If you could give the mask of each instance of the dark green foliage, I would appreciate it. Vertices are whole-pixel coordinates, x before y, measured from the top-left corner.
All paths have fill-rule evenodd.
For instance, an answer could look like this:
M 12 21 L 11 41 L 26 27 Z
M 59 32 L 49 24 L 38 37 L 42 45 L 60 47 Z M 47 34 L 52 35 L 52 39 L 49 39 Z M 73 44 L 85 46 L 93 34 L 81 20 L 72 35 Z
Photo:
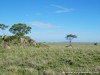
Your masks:
M 2 36 L 0 34 L 0 44 L 2 41 Z
M 94 43 L 94 45 L 98 45 L 98 43 Z
M 3 24 L 0 24 L 0 29 L 5 30 L 7 28 L 9 27 Z
M 3 39 L 4 41 L 8 42 L 13 40 L 17 40 L 19 38 L 16 36 L 4 36 Z
M 5 36 L 7 35 L 3 36 L 2 41 L 4 45 L 5 46 L 13 44 L 18 44 L 18 36 Z
M 0 40 L 2 37 L 2 35 L 0 35 Z
M 31 33 L 31 27 L 26 25 L 27 24 L 17 23 L 19 24 L 14 24 L 9 30 L 10 32 L 16 36 L 24 36 L 24 35 L 29 33 L 30 31 Z
M 20 44 L 19 38 L 21 38 L 18 36 L 5 36 L 2 38 L 5 43 L 10 45 L 13 44 L 13 45 L 16 44 L 18 44 L 16 45 Z M 28 36 L 22 36 L 22 38 L 26 39 L 25 40 L 25 44 L 26 42 L 28 46 L 29 43 L 28 40 L 31 38 Z M 34 40 L 33 40 L 34 42 L 36 41 Z
M 71 46 L 71 42 L 73 38 L 77 38 L 77 36 L 72 34 L 69 34 L 65 37 L 68 41 L 69 39 L 69 46 Z
M 5 35 L 4 30 L 9 27 L 4 24 L 0 24 L 0 28 L 3 32 L 3 35 Z

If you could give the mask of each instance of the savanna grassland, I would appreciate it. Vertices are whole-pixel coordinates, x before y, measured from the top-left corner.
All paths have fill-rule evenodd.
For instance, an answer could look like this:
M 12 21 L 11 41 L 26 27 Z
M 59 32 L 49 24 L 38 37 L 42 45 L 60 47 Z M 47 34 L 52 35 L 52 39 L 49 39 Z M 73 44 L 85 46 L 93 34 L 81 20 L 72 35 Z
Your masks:
M 28 46 L 28 47 L 21 48 L 20 46 L 11 46 L 11 49 L 7 49 L 0 47 L 0 75 L 100 75 L 100 44 L 96 45 L 98 46 L 93 45 L 93 43 L 74 43 L 72 48 L 67 48 L 66 45 L 68 44 L 64 43 L 47 43 L 49 47 L 40 47 L 40 48 Z

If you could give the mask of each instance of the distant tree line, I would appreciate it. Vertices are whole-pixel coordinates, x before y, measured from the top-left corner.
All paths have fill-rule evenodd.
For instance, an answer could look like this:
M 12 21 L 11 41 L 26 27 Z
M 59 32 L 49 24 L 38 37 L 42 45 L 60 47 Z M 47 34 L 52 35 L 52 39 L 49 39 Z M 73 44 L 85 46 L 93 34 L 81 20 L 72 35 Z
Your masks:
M 10 26 L 8 26 L 4 24 L 0 24 L 0 29 L 1 29 L 3 34 L 0 36 L 0 41 L 3 45 L 4 47 L 9 45 L 10 43 L 17 44 L 15 43 L 20 43 L 20 45 L 23 45 L 24 42 L 24 46 L 27 41 L 28 41 L 30 45 L 35 45 L 37 44 L 33 42 L 36 41 L 32 39 L 28 36 L 25 36 L 25 34 L 29 34 L 30 33 L 32 28 L 29 26 L 25 24 L 19 23 L 16 24 L 14 24 L 10 27 L 9 32 L 10 30 L 10 33 L 14 34 L 11 36 L 7 36 L 5 33 L 5 29 L 6 29 Z M 67 47 L 71 47 L 72 45 L 72 40 L 75 38 L 77 38 L 77 36 L 73 34 L 68 34 L 68 36 L 67 34 L 65 38 L 68 40 L 69 40 L 69 46 Z M 40 44 L 37 45 L 37 47 L 42 46 L 41 42 Z M 94 45 L 97 45 L 97 43 L 94 43 Z

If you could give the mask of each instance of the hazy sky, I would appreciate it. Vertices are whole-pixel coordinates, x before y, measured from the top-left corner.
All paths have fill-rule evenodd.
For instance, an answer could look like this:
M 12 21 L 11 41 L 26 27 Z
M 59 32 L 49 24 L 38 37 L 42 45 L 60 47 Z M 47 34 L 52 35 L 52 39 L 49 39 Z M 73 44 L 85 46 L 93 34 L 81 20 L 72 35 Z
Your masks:
M 0 23 L 2 24 L 9 25 L 9 29 L 13 24 L 18 23 L 24 23 L 32 27 L 32 30 L 30 34 L 28 35 L 30 36 L 37 41 L 41 41 L 56 42 L 66 41 L 65 36 L 70 33 L 75 34 L 79 37 L 78 38 L 73 40 L 73 41 L 82 42 L 100 42 L 100 0 L 0 0 Z M 7 30 L 5 31 L 7 35 L 13 35 Z M 0 31 L 0 35 L 2 35 L 1 29 Z

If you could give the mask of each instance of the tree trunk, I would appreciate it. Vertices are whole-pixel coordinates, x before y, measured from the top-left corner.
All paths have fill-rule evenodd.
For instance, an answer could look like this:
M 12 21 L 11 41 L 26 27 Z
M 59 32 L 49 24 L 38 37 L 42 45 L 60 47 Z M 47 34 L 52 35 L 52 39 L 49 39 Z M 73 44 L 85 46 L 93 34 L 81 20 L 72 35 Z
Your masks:
M 69 45 L 69 46 L 73 46 L 71 44 L 71 40 L 70 38 Z
M 2 30 L 3 34 L 4 37 L 5 35 L 5 34 L 4 30 Z

